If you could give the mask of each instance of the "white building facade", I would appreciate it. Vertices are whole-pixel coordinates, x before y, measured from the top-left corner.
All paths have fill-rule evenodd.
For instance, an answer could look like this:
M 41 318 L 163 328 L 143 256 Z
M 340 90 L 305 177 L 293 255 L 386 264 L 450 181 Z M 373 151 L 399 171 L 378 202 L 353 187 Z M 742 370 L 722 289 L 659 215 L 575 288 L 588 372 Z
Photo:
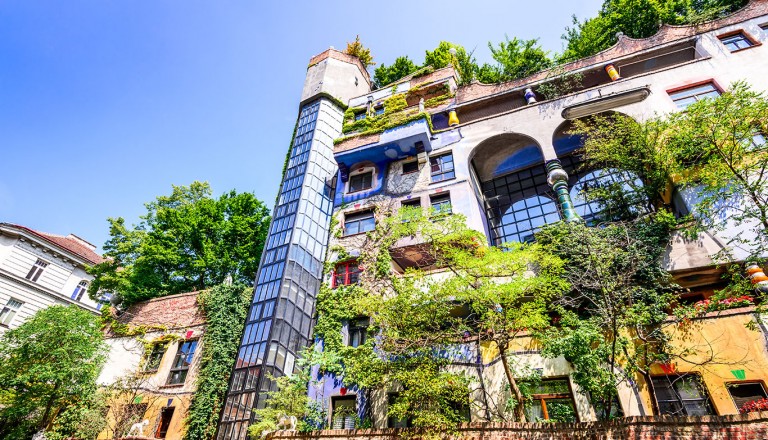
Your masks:
M 88 296 L 87 290 L 94 277 L 86 272 L 86 268 L 104 261 L 103 257 L 96 253 L 96 246 L 73 234 L 65 236 L 40 232 L 24 226 L 7 223 L 0 223 L 0 332 L 17 327 L 39 310 L 54 305 L 75 305 L 95 314 L 99 313 L 101 304 Z

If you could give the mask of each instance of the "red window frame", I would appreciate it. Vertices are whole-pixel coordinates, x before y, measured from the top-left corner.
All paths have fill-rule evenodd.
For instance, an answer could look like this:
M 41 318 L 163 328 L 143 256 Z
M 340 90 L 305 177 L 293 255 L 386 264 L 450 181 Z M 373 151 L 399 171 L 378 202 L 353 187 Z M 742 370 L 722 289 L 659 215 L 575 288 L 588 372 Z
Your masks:
M 332 283 L 332 287 L 335 288 L 344 285 L 351 285 L 357 283 L 360 271 L 357 260 L 348 260 L 337 264 L 336 265 L 333 272 Z

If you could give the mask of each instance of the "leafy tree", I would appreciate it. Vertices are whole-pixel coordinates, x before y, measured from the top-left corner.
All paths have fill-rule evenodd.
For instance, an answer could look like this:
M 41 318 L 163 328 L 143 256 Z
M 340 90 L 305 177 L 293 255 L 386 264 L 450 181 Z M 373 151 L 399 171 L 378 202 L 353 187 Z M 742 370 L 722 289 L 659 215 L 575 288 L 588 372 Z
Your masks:
M 715 99 L 706 99 L 689 106 L 686 111 L 670 115 L 666 121 L 668 128 L 667 137 L 657 146 L 674 157 L 674 173 L 679 185 L 696 190 L 694 214 L 700 221 L 699 229 L 727 230 L 731 225 L 745 228 L 728 241 L 730 245 L 751 252 L 753 257 L 764 256 L 768 251 L 768 146 L 764 136 L 768 131 L 768 98 L 764 93 L 753 91 L 744 83 L 739 82 L 732 85 L 730 90 Z M 726 209 L 728 213 L 728 219 L 722 215 Z
M 196 391 L 193 397 L 188 414 L 184 438 L 189 440 L 210 439 L 214 436 L 218 419 L 225 397 L 230 374 L 237 352 L 242 329 L 253 292 L 251 288 L 240 285 L 222 285 L 216 286 L 198 296 L 198 301 L 206 318 L 206 327 L 202 344 L 203 349 L 198 375 L 196 379 Z
M 374 70 L 374 81 L 381 87 L 392 83 L 418 70 L 418 67 L 406 56 L 402 56 L 397 58 L 391 66 L 387 66 L 383 64 Z
M 435 49 L 431 51 L 426 51 L 425 57 L 424 66 L 431 66 L 435 69 L 445 68 L 449 65 L 453 65 L 460 77 L 460 85 L 469 84 L 475 78 L 475 73 L 478 68 L 472 52 L 467 52 L 463 46 L 455 44 L 445 41 L 441 41 Z M 455 55 L 450 53 L 451 49 L 456 51 Z
M 515 37 L 511 41 L 507 36 L 505 41 L 498 43 L 498 47 L 494 47 L 490 42 L 488 45 L 494 59 L 498 64 L 499 75 L 497 81 L 509 81 L 525 77 L 545 69 L 551 66 L 552 62 L 547 53 L 538 44 L 538 39 L 524 40 L 519 40 Z
M 174 186 L 171 195 L 158 197 L 155 201 L 146 204 L 147 213 L 141 217 L 141 222 L 133 228 L 126 226 L 124 218 L 109 218 L 111 237 L 103 247 L 108 260 L 89 269 L 95 277 L 89 288 L 89 294 L 95 298 L 101 291 L 116 292 L 124 303 L 128 304 L 160 296 L 204 289 L 222 283 L 229 275 L 238 283 L 252 285 L 264 244 L 270 219 L 267 208 L 251 193 L 227 192 L 217 199 L 211 197 L 211 188 L 207 182 L 194 182 L 189 186 Z
M 358 34 L 354 42 L 347 42 L 347 46 L 344 53 L 357 57 L 360 61 L 364 68 L 368 69 L 367 68 L 376 64 L 373 60 L 373 57 L 369 48 L 366 48 L 361 42 Z
M 753 257 L 764 255 L 768 250 L 768 151 L 762 133 L 768 133 L 768 98 L 762 93 L 752 91 L 745 83 L 734 83 L 730 90 L 715 99 L 705 99 L 687 107 L 686 111 L 650 119 L 639 123 L 622 115 L 600 116 L 576 123 L 573 132 L 584 137 L 584 157 L 588 167 L 611 168 L 629 172 L 640 178 L 641 186 L 632 181 L 628 183 L 634 193 L 648 198 L 656 207 L 664 207 L 660 194 L 671 190 L 671 178 L 680 186 L 696 192 L 696 198 L 692 199 L 694 217 L 697 221 L 689 224 L 691 233 L 706 230 L 721 230 L 736 226 L 743 228 L 741 233 L 732 237 L 729 244 L 751 252 Z M 632 197 L 613 188 L 605 187 L 592 194 L 618 203 L 622 197 Z M 728 219 L 723 216 L 724 212 L 730 212 Z
M 6 331 L 0 338 L 0 433 L 0 437 L 6 439 L 29 439 L 35 431 L 55 429 L 59 434 L 75 434 L 77 425 L 84 419 L 84 413 L 92 402 L 91 396 L 96 393 L 96 380 L 105 358 L 106 348 L 97 318 L 90 313 L 77 307 L 54 306 L 41 310 L 17 328 Z
M 596 406 L 604 410 L 603 418 L 610 415 L 618 384 L 629 379 L 638 372 L 645 376 L 651 386 L 648 368 L 665 350 L 666 338 L 661 328 L 676 287 L 662 265 L 663 254 L 675 221 L 670 214 L 662 212 L 653 216 L 647 216 L 633 222 L 615 223 L 599 228 L 588 227 L 581 223 L 562 222 L 544 227 L 535 237 L 544 249 L 564 260 L 566 269 L 564 275 L 571 286 L 571 291 L 553 301 L 561 316 L 560 325 L 548 329 L 540 334 L 544 355 L 551 357 L 563 356 L 575 366 L 573 379 L 584 391 L 588 392 Z
M 616 43 L 617 39 L 616 35 L 619 31 L 632 38 L 644 38 L 654 35 L 659 29 L 662 23 L 671 24 L 685 24 L 713 18 L 729 13 L 745 5 L 747 0 L 605 0 L 597 16 L 579 22 L 574 15 L 572 27 L 567 27 L 563 38 L 567 46 L 560 58 L 565 61 L 586 57 L 601 51 Z

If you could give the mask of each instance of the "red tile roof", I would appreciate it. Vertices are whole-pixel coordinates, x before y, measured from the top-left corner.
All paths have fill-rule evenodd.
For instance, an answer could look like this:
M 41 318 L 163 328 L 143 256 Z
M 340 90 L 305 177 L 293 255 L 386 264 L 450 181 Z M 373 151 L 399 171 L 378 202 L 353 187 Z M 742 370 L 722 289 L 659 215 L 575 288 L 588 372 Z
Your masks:
M 69 252 L 78 256 L 93 264 L 99 264 L 107 259 L 95 252 L 95 247 L 86 241 L 72 234 L 65 236 L 38 231 L 24 226 L 10 223 L 0 223 L 0 225 L 4 225 L 13 228 L 29 233 L 50 243 L 62 250 Z
M 205 324 L 205 316 L 197 301 L 199 291 L 183 293 L 156 298 L 134 304 L 119 315 L 118 321 L 132 326 L 162 326 L 169 329 L 182 329 Z

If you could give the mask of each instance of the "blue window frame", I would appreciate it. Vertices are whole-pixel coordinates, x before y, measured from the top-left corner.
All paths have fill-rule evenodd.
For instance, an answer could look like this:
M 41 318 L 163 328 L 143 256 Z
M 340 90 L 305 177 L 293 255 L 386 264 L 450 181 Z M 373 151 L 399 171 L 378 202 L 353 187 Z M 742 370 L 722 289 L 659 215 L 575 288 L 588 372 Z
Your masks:
M 71 296 L 71 299 L 73 299 L 77 301 L 80 301 L 87 290 L 88 285 L 88 281 L 82 280 L 76 287 L 73 292 Z
M 373 211 L 367 211 L 345 215 L 344 232 L 345 236 L 353 235 L 370 231 L 375 228 L 375 220 Z

